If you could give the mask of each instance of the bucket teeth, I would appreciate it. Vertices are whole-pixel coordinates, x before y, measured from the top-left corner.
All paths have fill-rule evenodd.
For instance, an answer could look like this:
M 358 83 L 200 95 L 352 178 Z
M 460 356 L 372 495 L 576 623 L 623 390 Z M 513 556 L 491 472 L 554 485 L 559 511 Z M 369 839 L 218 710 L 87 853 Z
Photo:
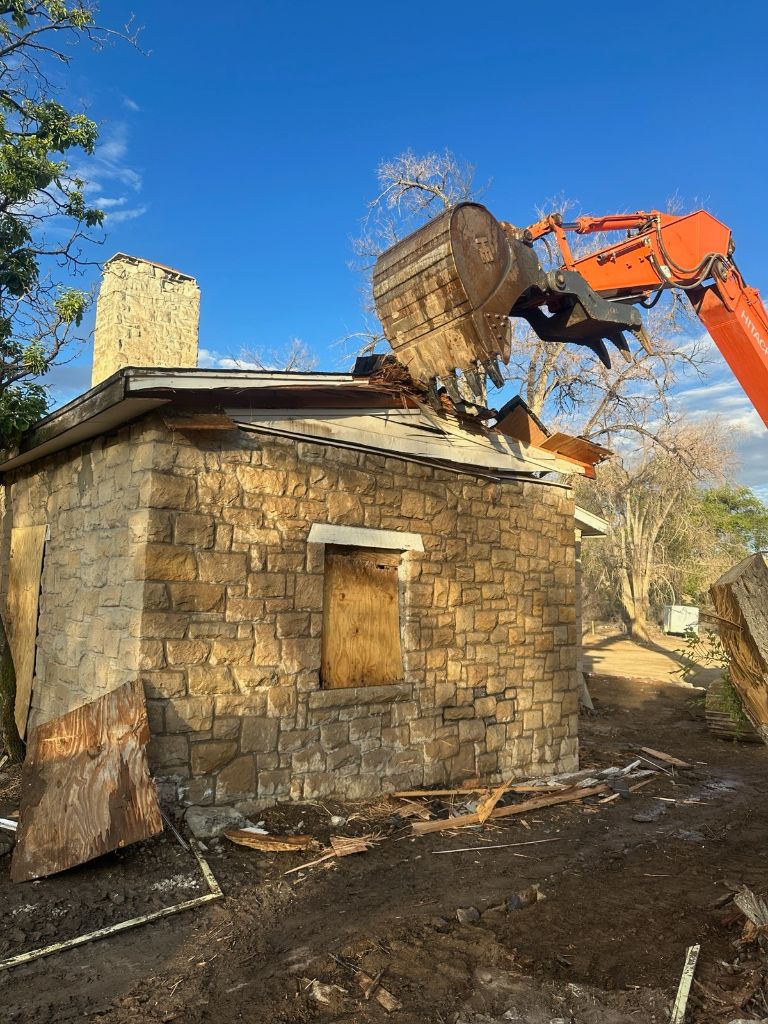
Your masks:
M 483 368 L 485 372 L 497 388 L 503 387 L 505 382 L 499 366 L 498 361 L 494 358 L 492 358 L 483 363 Z

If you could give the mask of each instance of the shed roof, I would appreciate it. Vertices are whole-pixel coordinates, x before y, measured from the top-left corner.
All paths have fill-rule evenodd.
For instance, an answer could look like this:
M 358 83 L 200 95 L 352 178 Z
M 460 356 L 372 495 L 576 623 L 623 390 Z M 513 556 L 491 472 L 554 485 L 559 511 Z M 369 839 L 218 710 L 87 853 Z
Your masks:
M 516 475 L 535 476 L 555 472 L 567 475 L 584 474 L 584 467 L 551 451 L 448 414 L 436 412 L 409 396 L 396 393 L 371 377 L 342 373 L 128 367 L 121 369 L 95 387 L 44 418 L 23 437 L 17 451 L 0 464 L 2 474 L 112 430 L 151 411 L 164 409 L 172 403 L 204 412 L 225 413 L 235 427 L 374 451 L 403 458 L 497 476 Z

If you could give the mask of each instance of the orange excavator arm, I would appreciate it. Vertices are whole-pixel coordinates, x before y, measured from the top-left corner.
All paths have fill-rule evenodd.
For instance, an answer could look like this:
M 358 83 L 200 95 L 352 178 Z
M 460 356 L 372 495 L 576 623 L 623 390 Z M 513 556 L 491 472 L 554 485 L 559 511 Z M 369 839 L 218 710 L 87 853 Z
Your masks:
M 605 365 L 610 367 L 609 344 L 630 360 L 629 336 L 651 351 L 638 306 L 651 307 L 665 288 L 683 290 L 764 422 L 768 425 L 768 314 L 756 290 L 746 286 L 733 260 L 734 249 L 730 229 L 704 210 L 680 216 L 655 211 L 597 217 L 580 217 L 567 224 L 556 214 L 523 229 L 496 219 L 486 208 L 475 203 L 459 203 L 423 226 L 378 257 L 373 276 L 373 294 L 386 338 L 411 375 L 434 395 L 443 387 L 457 404 L 463 402 L 466 392 L 482 395 L 485 373 L 499 386 L 504 383 L 496 361 L 508 362 L 513 341 L 509 318 L 521 316 L 544 342 L 582 345 L 592 350 Z M 625 231 L 624 239 L 577 259 L 572 253 L 568 235 L 616 232 Z M 553 270 L 544 269 L 534 249 L 534 241 L 548 235 L 556 238 L 563 261 Z
M 606 299 L 650 305 L 654 292 L 670 288 L 682 289 L 761 418 L 768 427 L 768 314 L 757 290 L 746 285 L 732 258 L 734 247 L 729 228 L 703 209 L 680 217 L 655 211 L 602 217 L 581 217 L 567 224 L 555 215 L 527 228 L 531 241 L 552 233 L 557 240 L 566 270 L 580 274 L 594 291 Z M 626 239 L 577 259 L 573 257 L 566 232 L 581 234 L 602 233 L 617 230 L 627 231 Z

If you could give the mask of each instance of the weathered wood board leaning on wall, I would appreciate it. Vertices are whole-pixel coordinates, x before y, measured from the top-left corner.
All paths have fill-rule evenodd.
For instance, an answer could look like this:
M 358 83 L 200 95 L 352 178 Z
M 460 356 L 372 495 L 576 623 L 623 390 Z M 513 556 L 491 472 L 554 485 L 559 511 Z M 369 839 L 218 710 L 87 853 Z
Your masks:
M 11 532 L 7 602 L 7 625 L 16 678 L 15 718 L 20 737 L 25 736 L 31 698 L 35 659 L 39 599 L 43 554 L 47 529 L 46 525 L 13 528 Z
M 768 744 L 768 562 L 764 553 L 756 553 L 739 563 L 724 574 L 709 588 L 717 615 L 720 617 L 719 628 L 721 639 L 730 659 L 729 671 L 730 681 L 741 697 L 747 715 L 764 741 Z
M 31 730 L 21 777 L 20 823 L 11 866 L 11 880 L 19 882 L 53 874 L 162 831 L 162 821 L 154 784 L 149 773 L 146 749 L 149 733 L 142 684 L 138 681 L 126 684 L 96 700 Z

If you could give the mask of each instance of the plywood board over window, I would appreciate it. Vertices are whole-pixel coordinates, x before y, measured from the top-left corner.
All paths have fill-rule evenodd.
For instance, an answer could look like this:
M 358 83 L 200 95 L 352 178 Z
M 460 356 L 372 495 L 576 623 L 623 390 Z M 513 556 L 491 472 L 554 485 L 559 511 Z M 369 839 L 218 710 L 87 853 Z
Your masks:
M 21 737 L 25 736 L 32 689 L 35 661 L 39 598 L 44 547 L 47 531 L 47 525 L 14 528 L 11 532 L 7 602 L 7 626 L 16 679 L 15 717 L 18 730 Z
M 399 608 L 398 567 L 401 556 L 399 552 L 327 546 L 325 556 L 322 667 L 322 684 L 327 688 L 384 685 L 402 681 L 403 671 Z

